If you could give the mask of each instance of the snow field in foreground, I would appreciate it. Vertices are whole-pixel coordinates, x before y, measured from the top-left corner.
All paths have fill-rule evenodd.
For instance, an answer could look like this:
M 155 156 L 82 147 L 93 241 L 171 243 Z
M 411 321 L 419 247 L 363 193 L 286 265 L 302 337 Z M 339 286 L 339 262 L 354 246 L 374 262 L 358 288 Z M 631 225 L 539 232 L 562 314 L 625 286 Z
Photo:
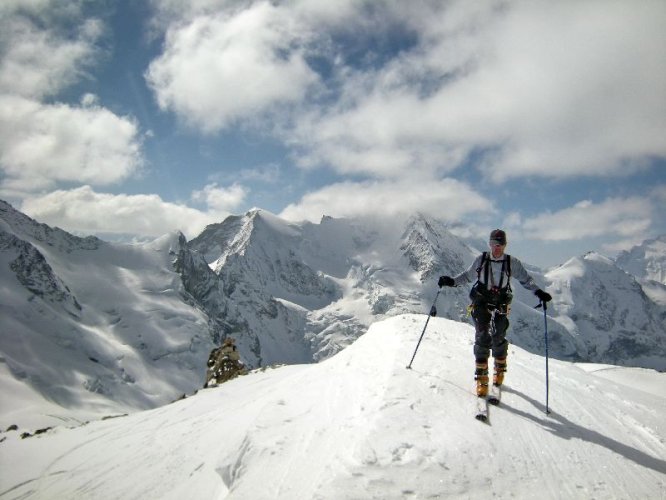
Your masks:
M 621 382 L 621 369 L 614 371 L 614 382 L 572 364 L 550 360 L 550 415 L 545 415 L 545 359 L 514 347 L 510 348 L 509 367 L 501 407 L 490 409 L 490 426 L 474 419 L 472 327 L 445 319 L 432 318 L 410 371 L 406 369 L 427 316 L 403 315 L 374 324 L 365 335 L 339 354 L 319 364 L 291 366 L 254 373 L 161 408 L 72 428 L 61 428 L 24 440 L 9 431 L 0 445 L 0 498 L 227 498 L 231 499 L 482 498 L 533 498 L 537 491 L 540 498 L 663 498 L 666 494 L 666 398 Z M 665 375 L 646 370 L 640 380 L 650 379 L 649 386 L 655 388 Z

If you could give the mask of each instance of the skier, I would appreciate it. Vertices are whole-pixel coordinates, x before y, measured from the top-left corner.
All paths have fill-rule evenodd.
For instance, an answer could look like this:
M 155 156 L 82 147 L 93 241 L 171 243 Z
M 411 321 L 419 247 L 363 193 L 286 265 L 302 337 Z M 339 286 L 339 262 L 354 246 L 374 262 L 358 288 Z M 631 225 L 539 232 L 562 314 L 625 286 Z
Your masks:
M 211 385 L 216 385 L 227 381 L 239 375 L 245 375 L 247 371 L 242 363 L 233 338 L 227 337 L 224 341 L 222 346 L 212 350 L 207 363 L 207 379 L 204 387 Z
M 504 253 L 507 244 L 506 233 L 500 229 L 496 229 L 491 232 L 489 241 L 490 253 L 484 252 L 478 256 L 468 269 L 455 277 L 441 276 L 438 281 L 439 288 L 446 286 L 451 287 L 470 282 L 476 277 L 476 282 L 469 293 L 472 303 L 470 307 L 476 330 L 474 349 L 476 362 L 475 379 L 477 384 L 476 389 L 478 397 L 486 397 L 488 393 L 489 376 L 488 371 L 488 359 L 492 348 L 494 363 L 493 384 L 498 387 L 502 385 L 507 366 L 508 341 L 506 339 L 506 332 L 509 325 L 508 317 L 512 298 L 510 278 L 514 277 L 527 289 L 533 291 L 540 301 L 545 302 L 552 300 L 551 295 L 540 289 L 518 259 Z

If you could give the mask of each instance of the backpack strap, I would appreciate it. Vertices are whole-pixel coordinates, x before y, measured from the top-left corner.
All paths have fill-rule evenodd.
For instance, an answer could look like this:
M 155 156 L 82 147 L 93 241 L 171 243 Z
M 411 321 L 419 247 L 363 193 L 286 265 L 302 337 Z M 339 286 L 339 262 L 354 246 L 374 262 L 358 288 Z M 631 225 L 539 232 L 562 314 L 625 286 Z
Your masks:
M 480 282 L 480 277 L 482 268 L 484 268 L 484 264 L 488 263 L 488 252 L 484 251 L 482 254 L 482 258 L 478 268 L 476 269 L 477 275 L 477 282 Z M 484 279 L 487 284 L 488 276 L 488 267 L 487 265 L 485 266 L 484 275 Z
M 491 260 L 489 257 L 488 252 L 484 251 L 479 266 L 476 270 L 477 274 L 477 282 L 480 282 L 481 271 L 483 268 L 485 286 L 488 288 L 490 284 L 489 281 L 489 271 Z M 502 289 L 504 282 L 504 273 L 508 276 L 506 289 L 511 290 L 510 277 L 511 279 L 511 257 L 509 254 L 505 254 L 505 258 L 502 262 L 502 268 L 500 276 L 500 282 L 498 288 Z
M 502 261 L 502 265 L 500 273 L 500 280 L 498 285 L 497 288 L 501 290 L 503 289 L 505 272 L 506 268 L 506 263 L 507 261 L 506 256 Z

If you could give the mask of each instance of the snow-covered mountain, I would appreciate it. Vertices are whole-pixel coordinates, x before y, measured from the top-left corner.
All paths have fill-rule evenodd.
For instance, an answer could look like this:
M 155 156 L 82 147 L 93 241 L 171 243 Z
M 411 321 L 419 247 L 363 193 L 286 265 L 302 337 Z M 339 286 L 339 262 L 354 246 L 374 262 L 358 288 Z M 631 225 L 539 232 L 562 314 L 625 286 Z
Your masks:
M 554 319 L 565 326 L 579 341 L 579 358 L 588 361 L 609 363 L 630 366 L 644 366 L 666 371 L 666 308 L 650 298 L 636 278 L 619 268 L 612 260 L 597 253 L 591 252 L 582 257 L 570 259 L 567 263 L 546 273 L 549 288 L 554 297 L 552 306 Z
M 0 308 L 0 384 L 7 390 L 23 392 L 26 403 L 45 398 L 54 403 L 50 414 L 59 418 L 77 408 L 109 413 L 157 406 L 202 386 L 209 349 L 228 334 L 236 338 L 243 360 L 252 368 L 271 365 L 318 362 L 336 354 L 362 336 L 373 323 L 401 314 L 427 312 L 437 293 L 437 276 L 461 272 L 480 251 L 479 243 L 459 238 L 443 223 L 418 214 L 403 223 L 325 218 L 319 223 L 290 223 L 260 209 L 210 226 L 189 242 L 178 232 L 144 245 L 110 244 L 95 238 L 80 238 L 36 222 L 3 202 L 0 206 Z M 664 346 L 664 307 L 640 283 L 606 259 L 585 256 L 547 273 L 528 265 L 536 280 L 555 295 L 548 322 L 550 356 L 561 359 L 594 361 L 666 369 Z M 512 343 L 534 353 L 544 352 L 544 321 L 542 312 L 533 309 L 537 299 L 516 282 L 509 337 Z M 438 315 L 467 323 L 468 288 L 441 289 L 437 304 Z M 17 409 L 2 408 L 3 424 Z M 18 413 L 32 416 L 29 403 Z M 48 377 L 35 367 L 50 366 Z
M 248 362 L 254 366 L 276 363 L 297 363 L 318 361 L 338 352 L 359 337 L 375 320 L 401 313 L 424 310 L 426 301 L 435 297 L 435 272 L 452 272 L 473 256 L 470 248 L 440 225 L 436 230 L 422 217 L 415 217 L 406 224 L 407 230 L 378 223 L 325 218 L 318 224 L 307 223 L 295 224 L 286 222 L 265 211 L 255 210 L 243 216 L 229 218 L 221 223 L 207 227 L 202 234 L 189 242 L 189 247 L 208 261 L 222 283 L 228 302 L 225 333 L 239 337 L 241 351 Z M 425 297 L 424 284 L 428 279 L 432 283 L 428 288 L 429 297 Z M 454 304 L 448 304 L 445 309 L 455 312 Z
M 657 238 L 644 241 L 641 245 L 635 246 L 631 250 L 620 253 L 616 260 L 618 266 L 637 278 L 646 294 L 650 299 L 666 308 L 666 234 Z
M 666 235 L 663 235 L 658 238 L 647 240 L 627 251 L 622 252 L 616 257 L 616 262 L 619 267 L 638 278 L 655 281 L 660 283 L 666 286 Z
M 253 366 L 277 362 L 306 362 L 321 360 L 337 352 L 359 336 L 375 321 L 402 313 L 428 311 L 436 292 L 436 279 L 441 274 L 456 274 L 465 269 L 480 251 L 456 236 L 443 223 L 418 215 L 401 225 L 324 218 L 320 224 L 286 222 L 264 211 L 256 210 L 209 227 L 188 246 L 205 258 L 223 282 L 228 304 L 225 332 L 245 339 L 241 351 Z M 549 346 L 551 355 L 563 359 L 582 360 L 648 367 L 666 370 L 666 349 L 664 341 L 666 309 L 633 278 L 608 259 L 589 255 L 572 261 L 547 274 L 536 268 L 527 266 L 541 286 L 552 290 L 556 297 L 549 327 Z M 536 301 L 532 293 L 514 283 L 515 298 L 511 315 L 510 341 L 533 352 L 544 352 L 545 346 L 543 314 L 533 308 Z M 443 289 L 437 304 L 439 315 L 467 322 L 468 288 Z M 572 307 L 572 297 L 576 297 L 577 307 Z M 587 300 L 592 293 L 597 300 Z
M 41 417 L 33 414 L 32 406 L 48 400 L 53 419 L 85 418 L 101 413 L 150 408 L 169 402 L 203 383 L 206 359 L 213 345 L 208 313 L 197 307 L 173 266 L 176 259 L 190 253 L 181 234 L 168 235 L 147 245 L 113 245 L 92 237 L 80 238 L 37 222 L 0 201 L 0 386 L 3 391 L 22 394 L 23 403 L 14 408 L 2 403 L 2 424 Z
M 663 391 L 665 374 L 643 369 L 577 364 L 553 360 L 550 364 L 550 414 L 545 413 L 544 359 L 514 346 L 511 350 L 507 383 L 500 408 L 490 407 L 490 426 L 474 419 L 476 397 L 472 394 L 471 326 L 440 318 L 433 318 L 410 371 L 406 368 L 426 315 L 401 315 L 373 324 L 369 331 L 344 351 L 318 364 L 296 365 L 255 372 L 164 407 L 73 428 L 61 427 L 21 440 L 21 430 L 0 432 L 0 496 L 7 499 L 102 498 L 180 499 L 185 498 L 265 499 L 305 499 L 516 498 L 520 499 L 663 498 L 666 494 L 666 398 Z

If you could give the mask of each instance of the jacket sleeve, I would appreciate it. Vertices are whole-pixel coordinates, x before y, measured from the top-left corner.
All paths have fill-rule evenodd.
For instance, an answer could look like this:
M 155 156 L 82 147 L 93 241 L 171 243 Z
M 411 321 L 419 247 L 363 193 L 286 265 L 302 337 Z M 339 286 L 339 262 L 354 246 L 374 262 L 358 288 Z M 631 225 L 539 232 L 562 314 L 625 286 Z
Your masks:
M 536 291 L 539 287 L 536 283 L 531 275 L 527 271 L 520 260 L 512 256 L 511 257 L 511 271 L 512 277 L 518 280 L 524 288 L 532 291 Z
M 467 269 L 453 278 L 455 287 L 456 286 L 463 284 L 469 283 L 476 280 L 477 276 L 477 270 L 480 266 L 483 254 L 480 254 L 472 263 Z

